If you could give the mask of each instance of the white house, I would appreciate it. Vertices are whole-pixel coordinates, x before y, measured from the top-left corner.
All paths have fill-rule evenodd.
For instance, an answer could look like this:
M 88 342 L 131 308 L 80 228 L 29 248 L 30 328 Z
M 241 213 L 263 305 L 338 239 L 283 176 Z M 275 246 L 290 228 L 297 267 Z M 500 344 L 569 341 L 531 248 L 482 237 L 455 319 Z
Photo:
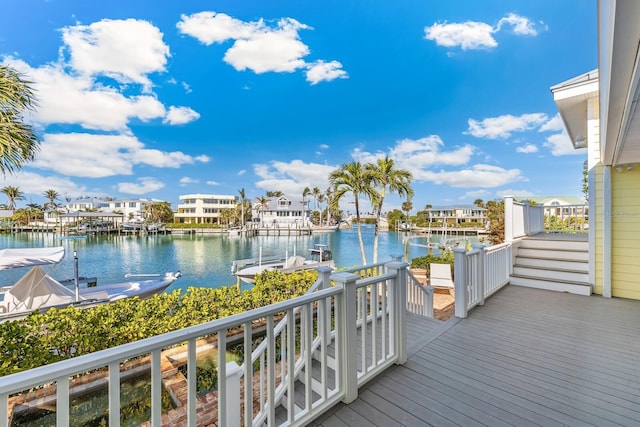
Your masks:
M 235 210 L 237 204 L 237 200 L 235 196 L 231 195 L 197 194 L 179 195 L 180 201 L 177 212 L 173 214 L 175 222 L 180 223 L 196 224 L 205 223 L 221 223 L 221 215 L 224 210 Z
M 256 201 L 253 206 L 253 218 L 259 220 L 262 227 L 276 228 L 291 227 L 309 227 L 311 224 L 311 211 L 309 207 L 309 200 L 304 200 L 301 198 L 294 198 L 286 196 L 282 196 L 271 199 L 264 205 Z
M 475 205 L 458 205 L 456 206 L 448 206 L 434 207 L 427 209 L 428 221 L 431 222 L 441 222 L 450 225 L 459 225 L 473 222 L 478 223 L 483 227 L 487 221 L 487 209 L 479 207 Z

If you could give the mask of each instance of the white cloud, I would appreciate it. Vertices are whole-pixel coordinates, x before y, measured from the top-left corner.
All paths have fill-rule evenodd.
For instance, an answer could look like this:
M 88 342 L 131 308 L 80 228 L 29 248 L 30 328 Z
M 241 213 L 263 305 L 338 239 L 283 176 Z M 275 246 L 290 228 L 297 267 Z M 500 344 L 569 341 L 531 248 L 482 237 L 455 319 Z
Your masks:
M 247 170 L 243 169 L 239 171 L 238 171 L 237 175 L 240 176 L 244 175 L 247 172 L 245 171 Z
M 216 181 L 210 180 L 206 182 L 206 184 L 212 186 L 216 186 L 221 185 Z
M 513 132 L 522 132 L 531 130 L 548 121 L 546 114 L 540 113 L 532 113 L 530 114 L 524 114 L 520 116 L 506 115 L 490 118 L 479 121 L 472 119 L 468 119 L 469 129 L 467 133 L 478 138 L 486 138 L 491 139 L 506 138 L 510 137 Z
M 1 182 L 2 187 L 7 186 L 14 186 L 19 187 L 21 191 L 28 195 L 30 194 L 42 197 L 42 194 L 49 189 L 54 189 L 61 195 L 67 194 L 74 197 L 87 192 L 87 188 L 74 182 L 66 177 L 51 175 L 42 175 L 35 173 L 22 170 L 13 175 L 8 175 L 4 176 Z
M 139 195 L 145 194 L 151 192 L 156 191 L 163 188 L 165 184 L 153 178 L 149 177 L 143 177 L 138 179 L 136 183 L 131 183 L 123 182 L 117 184 L 117 188 L 119 192 L 124 193 Z
M 467 169 L 452 171 L 440 171 L 436 172 L 430 171 L 424 171 L 423 174 L 424 179 L 437 184 L 463 188 L 487 188 L 498 187 L 513 182 L 526 180 L 521 174 L 520 169 L 506 169 L 496 166 L 490 165 L 478 164 Z
M 313 29 L 291 18 L 280 18 L 275 25 L 270 26 L 262 19 L 252 22 L 244 22 L 223 13 L 206 11 L 188 15 L 182 15 L 177 27 L 182 34 L 190 35 L 206 45 L 234 40 L 231 47 L 226 50 L 223 60 L 239 71 L 250 70 L 257 74 L 269 72 L 292 72 L 302 69 L 307 69 L 307 81 L 313 84 L 323 81 L 329 81 L 348 76 L 338 61 L 325 62 L 320 60 L 308 64 L 304 59 L 310 52 L 309 47 L 300 40 L 299 30 Z
M 512 27 L 515 34 L 522 35 L 535 36 L 538 34 L 538 30 L 535 27 L 534 23 L 527 18 L 511 13 L 510 13 L 499 21 L 496 27 L 496 31 L 500 31 L 503 25 L 508 25 Z
M 293 196 L 301 195 L 305 187 L 318 187 L 322 190 L 328 187 L 328 176 L 337 167 L 314 163 L 306 163 L 301 160 L 294 160 L 290 162 L 273 161 L 268 164 L 253 164 L 254 173 L 262 179 L 256 182 L 256 187 L 269 191 L 282 191 L 286 194 Z
M 398 141 L 395 146 L 390 148 L 388 153 L 379 152 L 375 153 L 370 153 L 356 148 L 351 154 L 354 159 L 363 163 L 374 162 L 388 154 L 396 163 L 399 168 L 405 169 L 411 172 L 416 180 L 428 180 L 425 174 L 429 168 L 437 165 L 456 166 L 467 164 L 470 160 L 475 150 L 473 146 L 467 145 L 447 151 L 443 150 L 444 144 L 440 137 L 436 135 L 429 136 L 415 140 L 406 139 Z
M 582 155 L 586 152 L 586 148 L 575 149 L 566 131 L 555 134 L 549 136 L 546 141 L 543 145 L 550 149 L 551 153 L 555 156 L 570 155 Z
M 458 199 L 462 200 L 479 199 L 483 199 L 489 197 L 491 193 L 487 190 L 486 190 L 480 189 L 482 190 L 475 190 L 467 192 Z
M 497 191 L 496 194 L 498 197 L 502 198 L 506 196 L 514 196 L 519 199 L 525 197 L 529 197 L 534 196 L 536 195 L 528 190 L 524 190 L 520 189 L 521 190 L 509 189 L 503 189 Z
M 24 73 L 28 78 L 34 82 L 33 86 L 38 95 L 38 107 L 31 117 L 34 121 L 43 125 L 55 124 L 77 124 L 87 129 L 108 131 L 113 130 L 120 131 L 126 129 L 130 120 L 135 118 L 144 122 L 165 116 L 165 108 L 154 96 L 146 95 L 127 97 L 114 88 L 98 85 L 92 80 L 85 76 L 75 76 L 68 73 L 62 64 L 48 64 L 37 68 L 33 68 L 23 61 L 5 57 L 4 63 L 12 66 Z
M 498 44 L 493 35 L 501 30 L 505 26 L 511 27 L 516 35 L 536 36 L 538 31 L 533 23 L 527 18 L 511 13 L 499 20 L 498 24 L 495 26 L 482 22 L 472 21 L 468 21 L 460 23 L 435 23 L 429 27 L 425 27 L 425 39 L 435 41 L 437 45 L 447 47 L 459 47 L 463 50 L 474 50 L 495 48 Z
M 554 131 L 561 131 L 565 129 L 564 124 L 561 118 L 559 113 L 558 113 L 541 126 L 538 130 L 539 132 Z
M 462 23 L 435 23 L 430 27 L 425 27 L 425 38 L 428 40 L 434 40 L 437 45 L 447 47 L 459 47 L 464 50 L 468 50 L 492 48 L 497 46 L 497 42 L 493 37 L 494 28 L 490 25 L 482 22 L 467 21 Z
M 137 83 L 142 85 L 148 90 L 151 86 L 151 81 L 147 78 L 148 73 L 164 71 L 167 59 L 170 55 L 169 48 L 162 40 L 163 35 L 158 28 L 146 21 L 133 19 L 121 20 L 104 19 L 89 25 L 79 25 L 68 27 L 62 29 L 62 37 L 70 52 L 70 65 L 81 74 L 108 76 L 122 83 Z
M 438 135 L 433 135 L 417 140 L 411 140 L 407 139 L 399 141 L 386 153 L 380 152 L 372 153 L 357 149 L 350 153 L 354 159 L 363 163 L 374 162 L 388 154 L 396 163 L 397 167 L 411 172 L 416 181 L 424 181 L 464 188 L 489 188 L 501 186 L 506 183 L 525 180 L 519 169 L 505 169 L 497 166 L 478 164 L 461 169 L 449 170 L 433 170 L 437 166 L 458 167 L 467 165 L 471 160 L 476 150 L 473 146 L 467 145 L 447 151 L 444 150 L 444 143 Z
M 180 178 L 179 183 L 179 185 L 183 187 L 188 185 L 190 184 L 194 184 L 200 182 L 198 181 L 200 180 L 189 177 L 184 177 Z
M 63 175 L 96 178 L 117 175 L 131 175 L 135 164 L 144 164 L 156 167 L 164 167 L 177 168 L 185 164 L 192 164 L 209 158 L 205 156 L 193 157 L 180 152 L 165 152 L 158 150 L 144 148 L 144 145 L 133 136 L 127 135 L 100 135 L 77 133 L 69 134 L 45 134 L 41 146 L 41 151 L 31 165 L 40 168 L 53 170 Z
M 516 152 L 528 154 L 529 153 L 534 153 L 538 152 L 538 147 L 534 144 L 526 144 L 522 146 L 518 146 L 516 149 Z
M 163 123 L 167 123 L 173 125 L 178 125 L 185 124 L 191 122 L 200 118 L 200 114 L 191 108 L 182 106 L 182 107 L 171 106 L 166 116 L 163 121 Z
M 309 66 L 306 75 L 307 75 L 306 80 L 313 85 L 323 81 L 331 81 L 340 78 L 348 78 L 347 73 L 342 68 L 342 64 L 337 61 L 323 62 L 325 61 L 317 61 Z

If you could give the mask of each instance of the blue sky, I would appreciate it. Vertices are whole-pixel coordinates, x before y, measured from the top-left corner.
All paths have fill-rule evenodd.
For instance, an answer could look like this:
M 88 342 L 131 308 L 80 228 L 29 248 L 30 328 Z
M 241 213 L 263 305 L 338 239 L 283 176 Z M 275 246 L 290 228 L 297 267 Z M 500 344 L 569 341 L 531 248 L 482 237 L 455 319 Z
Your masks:
M 327 175 L 342 164 L 356 160 L 368 162 L 386 154 L 414 174 L 414 211 L 431 205 L 469 204 L 478 198 L 489 200 L 508 194 L 524 196 L 581 196 L 581 174 L 586 152 L 573 150 L 560 122 L 549 87 L 597 67 L 596 2 L 591 0 L 555 1 L 438 1 L 272 0 L 268 1 L 66 0 L 4 0 L 0 22 L 0 61 L 18 69 L 34 82 L 40 108 L 28 118 L 36 127 L 43 143 L 38 158 L 15 176 L 6 176 L 1 185 L 18 185 L 30 202 L 43 203 L 42 192 L 53 188 L 62 195 L 163 199 L 177 206 L 179 194 L 204 193 L 237 195 L 241 187 L 251 199 L 276 189 L 299 198 L 304 187 L 328 188 Z M 389 196 L 384 209 L 399 207 L 403 200 Z

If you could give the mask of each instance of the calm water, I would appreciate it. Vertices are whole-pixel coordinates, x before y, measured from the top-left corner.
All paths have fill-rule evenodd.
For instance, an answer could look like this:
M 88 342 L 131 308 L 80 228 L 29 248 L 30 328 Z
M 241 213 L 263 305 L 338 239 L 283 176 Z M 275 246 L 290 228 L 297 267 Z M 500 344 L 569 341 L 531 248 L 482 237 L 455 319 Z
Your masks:
M 353 267 L 361 264 L 361 259 L 356 228 L 329 233 L 316 234 L 309 236 L 279 236 L 229 237 L 225 235 L 202 236 L 178 235 L 119 236 L 90 236 L 86 239 L 62 240 L 52 233 L 40 233 L 0 234 L 0 248 L 26 247 L 64 246 L 66 250 L 65 258 L 58 265 L 44 267 L 56 279 L 73 278 L 73 251 L 77 250 L 79 261 L 79 272 L 81 276 L 97 276 L 99 285 L 121 281 L 125 273 L 161 273 L 180 270 L 183 274 L 168 290 L 191 287 L 216 287 L 236 284 L 236 279 L 230 272 L 232 260 L 256 257 L 262 252 L 262 257 L 289 254 L 307 255 L 309 249 L 315 244 L 326 244 L 332 252 L 337 267 Z M 403 233 L 381 232 L 379 239 L 379 261 L 388 260 L 391 255 L 404 255 Z M 0 286 L 12 284 L 25 273 L 25 269 L 0 271 Z M 364 226 L 363 233 L 368 262 L 372 263 L 373 251 L 373 227 Z M 409 259 L 427 254 L 427 248 L 409 245 Z

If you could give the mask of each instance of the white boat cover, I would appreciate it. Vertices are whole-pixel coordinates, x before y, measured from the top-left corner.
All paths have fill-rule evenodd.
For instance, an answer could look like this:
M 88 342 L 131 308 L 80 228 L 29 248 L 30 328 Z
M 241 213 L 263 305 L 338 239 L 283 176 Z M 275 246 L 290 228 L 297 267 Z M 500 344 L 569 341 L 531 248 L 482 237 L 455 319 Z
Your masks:
M 67 288 L 45 273 L 41 267 L 35 266 L 13 286 L 4 294 L 4 302 L 7 308 L 8 312 L 29 311 L 35 310 L 47 306 L 52 306 L 62 304 L 69 304 L 75 301 L 75 292 Z
M 0 270 L 22 267 L 49 264 L 54 264 L 60 262 L 64 256 L 64 247 L 60 246 L 58 247 L 36 248 L 10 248 L 0 250 Z

